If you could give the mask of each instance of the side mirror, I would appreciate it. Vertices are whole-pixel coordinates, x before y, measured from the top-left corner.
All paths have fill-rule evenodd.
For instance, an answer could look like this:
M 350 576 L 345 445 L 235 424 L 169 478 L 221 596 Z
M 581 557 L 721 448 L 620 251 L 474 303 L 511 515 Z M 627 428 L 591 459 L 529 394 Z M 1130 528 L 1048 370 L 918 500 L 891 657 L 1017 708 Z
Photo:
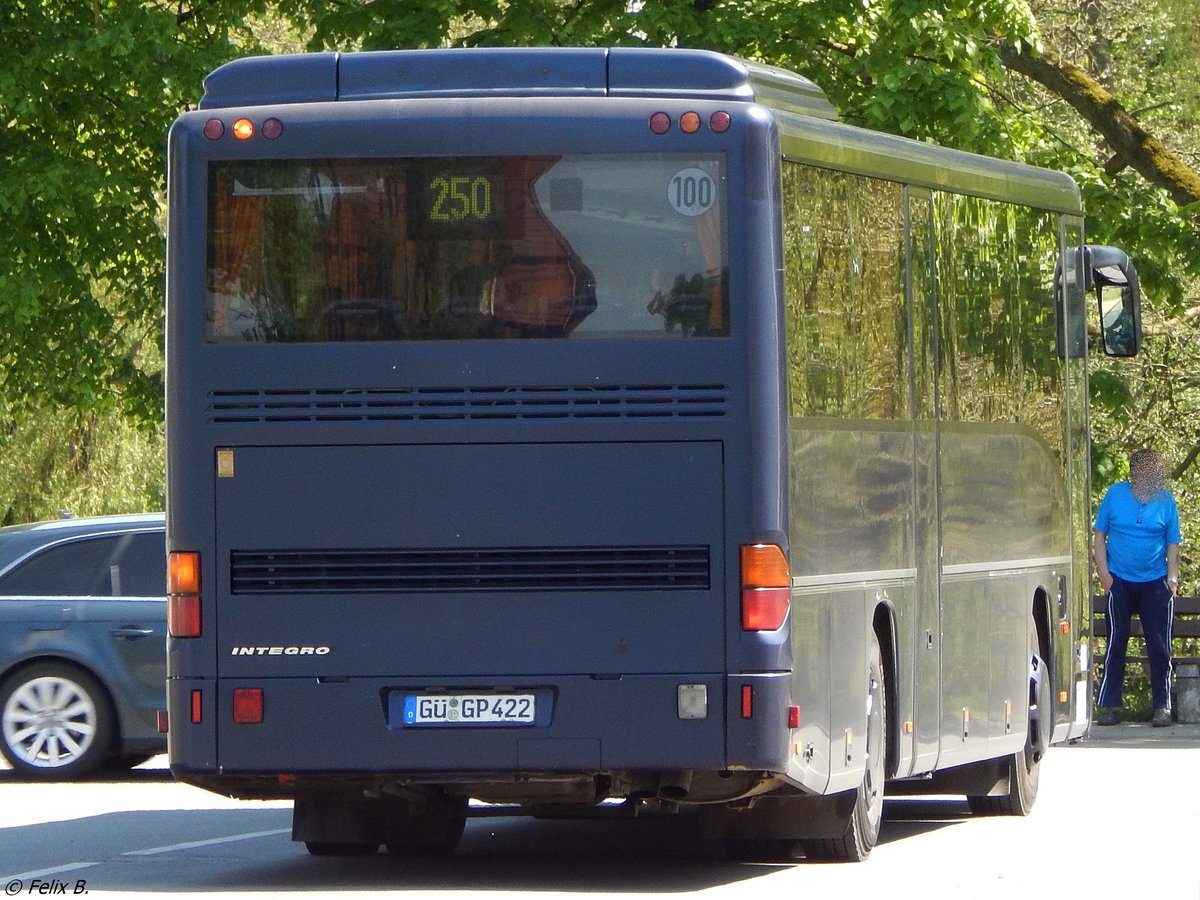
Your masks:
M 1117 248 L 1108 246 L 1088 245 L 1084 247 L 1084 268 L 1085 290 L 1095 289 L 1099 309 L 1102 347 L 1106 355 L 1114 357 L 1133 357 L 1139 352 L 1141 340 L 1140 291 L 1136 270 L 1126 254 Z

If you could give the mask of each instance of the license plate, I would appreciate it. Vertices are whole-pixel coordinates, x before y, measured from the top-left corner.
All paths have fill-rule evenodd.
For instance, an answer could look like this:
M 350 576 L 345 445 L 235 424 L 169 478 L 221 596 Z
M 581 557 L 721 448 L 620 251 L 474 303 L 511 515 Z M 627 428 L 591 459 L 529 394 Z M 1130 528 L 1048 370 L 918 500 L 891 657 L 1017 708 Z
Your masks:
M 535 723 L 536 705 L 535 694 L 445 694 L 407 694 L 404 699 L 403 718 L 404 725 L 449 726 L 494 725 L 531 725 Z

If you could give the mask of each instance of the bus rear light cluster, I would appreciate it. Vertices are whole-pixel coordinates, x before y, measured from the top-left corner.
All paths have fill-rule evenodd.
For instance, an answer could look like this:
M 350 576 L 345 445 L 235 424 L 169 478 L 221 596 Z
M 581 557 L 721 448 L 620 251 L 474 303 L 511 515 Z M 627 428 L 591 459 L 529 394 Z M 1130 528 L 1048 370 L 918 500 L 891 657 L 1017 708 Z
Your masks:
M 790 573 L 787 561 L 780 546 L 771 544 L 756 544 L 741 546 L 741 626 L 744 631 L 773 631 L 782 627 L 790 605 Z
M 249 140 L 257 134 L 268 140 L 275 140 L 281 136 L 283 129 L 282 122 L 276 118 L 267 118 L 260 125 L 256 125 L 251 119 L 241 117 L 231 123 L 228 130 L 236 140 L 241 141 Z M 202 131 L 205 137 L 213 141 L 221 139 L 226 133 L 227 129 L 226 124 L 222 119 L 213 118 L 206 121 Z
M 702 117 L 698 113 L 689 111 L 684 113 L 679 117 L 678 126 L 681 131 L 688 134 L 692 134 L 701 130 L 703 123 Z M 671 128 L 673 123 L 670 115 L 664 112 L 659 112 L 652 115 L 649 120 L 650 130 L 655 134 L 666 134 Z M 723 133 L 728 130 L 731 124 L 731 117 L 727 112 L 719 111 L 709 115 L 708 126 L 711 131 L 717 133 Z
M 168 558 L 168 635 L 177 638 L 194 638 L 201 636 L 200 554 L 192 551 L 172 551 Z

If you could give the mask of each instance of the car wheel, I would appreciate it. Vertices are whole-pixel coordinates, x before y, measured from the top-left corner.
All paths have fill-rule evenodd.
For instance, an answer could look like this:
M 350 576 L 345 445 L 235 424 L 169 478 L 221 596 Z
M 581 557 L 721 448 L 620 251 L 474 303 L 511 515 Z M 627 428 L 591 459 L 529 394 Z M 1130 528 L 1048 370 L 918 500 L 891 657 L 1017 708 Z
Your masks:
M 0 684 L 0 752 L 19 775 L 38 780 L 69 780 L 89 774 L 106 761 L 112 746 L 115 716 L 105 691 L 93 676 L 68 664 L 46 662 L 32 665 L 17 671 Z

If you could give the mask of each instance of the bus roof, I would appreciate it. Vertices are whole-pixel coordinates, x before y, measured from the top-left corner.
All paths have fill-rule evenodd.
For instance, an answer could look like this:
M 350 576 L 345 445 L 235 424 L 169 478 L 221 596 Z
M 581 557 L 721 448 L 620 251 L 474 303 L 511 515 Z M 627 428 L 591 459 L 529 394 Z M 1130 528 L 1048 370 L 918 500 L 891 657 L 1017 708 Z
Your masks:
M 426 97 L 645 97 L 752 102 L 772 108 L 835 121 L 837 114 L 816 83 L 790 71 L 701 50 L 621 48 L 476 48 L 468 49 L 404 50 L 349 53 L 336 52 L 243 58 L 221 66 L 205 79 L 201 109 L 276 104 Z
M 494 97 L 632 97 L 756 103 L 771 110 L 779 130 L 782 152 L 787 159 L 938 190 L 948 190 L 1082 216 L 1079 189 L 1071 177 L 1061 173 L 965 152 L 843 124 L 821 89 L 808 78 L 784 69 L 704 50 L 653 48 L 464 48 L 259 56 L 235 60 L 218 68 L 205 79 L 201 109 L 383 99 Z
M 968 152 L 836 122 L 817 121 L 778 110 L 774 115 L 779 132 L 782 155 L 788 160 L 935 190 L 944 190 L 1081 217 L 1083 212 L 1079 187 L 1067 173 Z

